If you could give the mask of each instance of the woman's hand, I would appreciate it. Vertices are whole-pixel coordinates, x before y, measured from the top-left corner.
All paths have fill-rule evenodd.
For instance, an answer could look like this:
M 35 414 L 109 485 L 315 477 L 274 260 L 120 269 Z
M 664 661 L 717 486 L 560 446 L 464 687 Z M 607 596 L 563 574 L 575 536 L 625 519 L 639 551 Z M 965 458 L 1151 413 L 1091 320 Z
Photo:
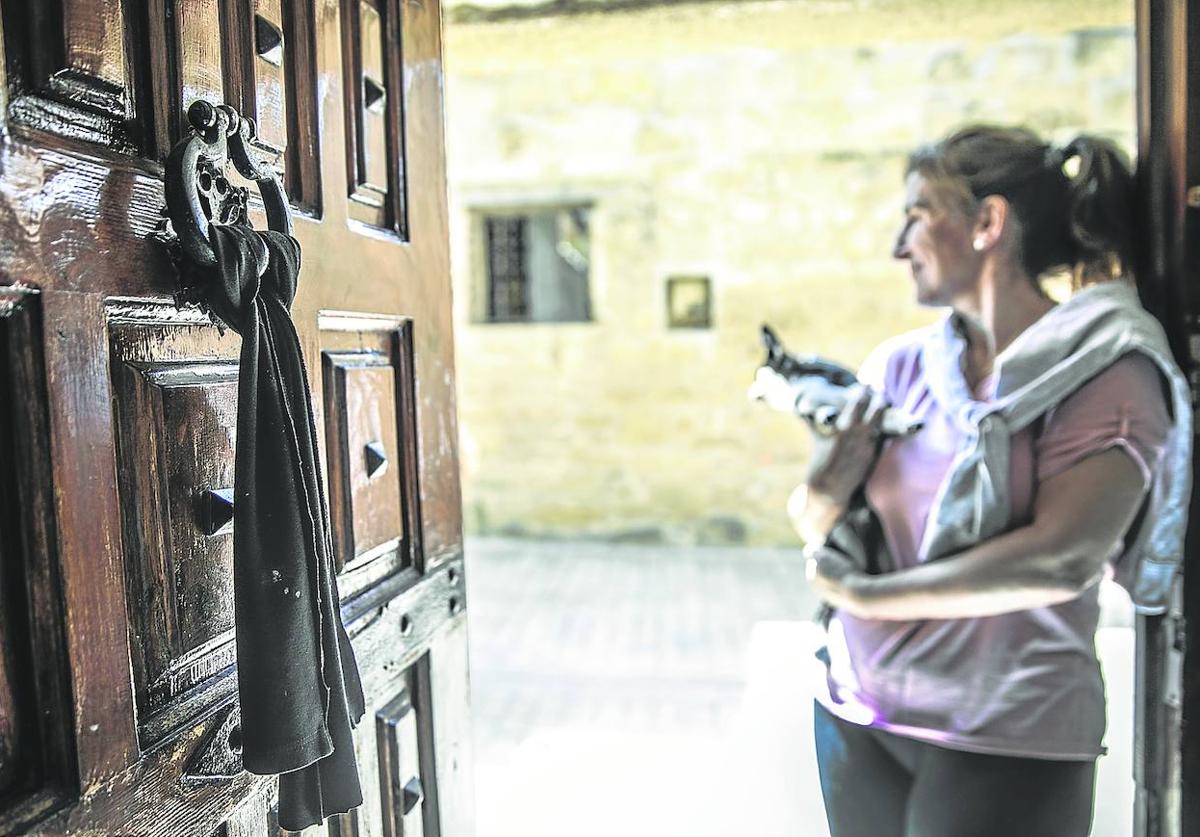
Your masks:
M 819 597 L 834 607 L 860 617 L 866 617 L 859 594 L 863 584 L 870 579 L 848 558 L 835 550 L 824 547 L 817 547 L 808 553 L 806 564 L 806 576 L 812 588 Z
M 887 404 L 881 393 L 861 384 L 848 389 L 846 400 L 829 435 L 814 434 L 814 444 L 805 480 L 810 492 L 821 495 L 830 503 L 844 506 L 870 473 L 879 452 L 880 426 Z

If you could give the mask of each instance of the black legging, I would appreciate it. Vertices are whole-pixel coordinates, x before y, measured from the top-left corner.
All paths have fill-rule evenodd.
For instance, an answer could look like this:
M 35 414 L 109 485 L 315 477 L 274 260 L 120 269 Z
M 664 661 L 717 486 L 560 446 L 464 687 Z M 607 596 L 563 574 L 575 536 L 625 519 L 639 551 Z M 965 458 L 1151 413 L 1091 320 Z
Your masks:
M 1087 837 L 1093 810 L 1095 761 L 1064 761 L 977 754 L 954 750 L 842 721 L 818 703 L 815 708 L 815 736 L 821 786 L 832 837 Z

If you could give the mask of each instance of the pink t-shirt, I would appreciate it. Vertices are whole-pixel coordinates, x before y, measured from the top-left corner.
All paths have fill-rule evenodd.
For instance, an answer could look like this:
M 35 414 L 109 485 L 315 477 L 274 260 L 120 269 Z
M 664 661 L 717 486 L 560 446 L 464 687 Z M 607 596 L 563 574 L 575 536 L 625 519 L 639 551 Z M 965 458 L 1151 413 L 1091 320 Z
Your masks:
M 1074 599 L 1057 605 L 973 619 L 902 621 L 862 620 L 839 611 L 830 623 L 828 689 L 818 689 L 818 701 L 846 720 L 968 751 L 1057 759 L 1090 759 L 1102 754 L 1106 699 L 1093 637 L 1099 620 L 1098 584 Z M 1157 367 L 1144 355 L 1128 353 L 1011 440 L 1010 483 L 1013 528 L 1029 523 L 1038 485 L 1090 455 L 1116 446 L 1128 453 L 1149 483 L 1163 451 L 1171 423 Z M 901 568 L 915 566 L 929 510 L 961 440 L 958 430 L 932 397 L 924 377 L 921 353 L 923 331 L 887 341 L 863 367 L 863 381 L 883 391 L 889 402 L 925 422 L 921 432 L 887 443 L 866 485 L 867 499 L 879 516 L 895 564 Z M 976 396 L 982 400 L 991 398 L 995 380 L 983 381 Z

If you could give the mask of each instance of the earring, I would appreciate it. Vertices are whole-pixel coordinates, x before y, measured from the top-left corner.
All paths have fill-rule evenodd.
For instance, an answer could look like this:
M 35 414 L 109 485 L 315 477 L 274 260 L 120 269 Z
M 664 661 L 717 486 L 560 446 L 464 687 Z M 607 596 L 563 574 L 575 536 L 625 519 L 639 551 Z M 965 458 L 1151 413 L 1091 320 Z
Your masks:
M 983 250 L 985 246 L 985 240 L 981 237 L 976 237 L 973 242 L 973 249 L 978 252 Z

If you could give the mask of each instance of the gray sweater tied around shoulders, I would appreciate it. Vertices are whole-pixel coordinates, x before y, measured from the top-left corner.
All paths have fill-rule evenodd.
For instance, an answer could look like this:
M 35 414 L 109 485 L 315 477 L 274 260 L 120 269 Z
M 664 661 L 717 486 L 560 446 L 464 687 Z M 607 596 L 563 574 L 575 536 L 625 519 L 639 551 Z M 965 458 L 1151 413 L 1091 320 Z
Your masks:
M 1116 564 L 1116 578 L 1130 593 L 1138 613 L 1159 615 L 1167 610 L 1173 577 L 1181 560 L 1191 485 L 1192 410 L 1189 384 L 1173 359 L 1162 325 L 1141 306 L 1135 287 L 1123 279 L 1081 289 L 1025 330 L 996 358 L 997 391 L 992 401 L 973 400 L 962 370 L 966 344 L 953 313 L 928 333 L 921 350 L 932 395 L 961 431 L 964 438 L 933 502 L 919 552 L 922 562 L 953 555 L 1008 530 L 1011 525 L 1009 474 L 1010 438 L 1123 356 L 1138 351 L 1154 361 L 1167 386 L 1173 425 L 1162 460 L 1151 483 L 1146 507 L 1126 539 L 1126 549 Z M 860 528 L 864 517 L 852 513 L 830 534 L 829 545 L 845 550 L 862 566 L 888 566 L 879 556 L 857 554 L 867 542 L 885 550 L 882 538 L 865 538 Z

